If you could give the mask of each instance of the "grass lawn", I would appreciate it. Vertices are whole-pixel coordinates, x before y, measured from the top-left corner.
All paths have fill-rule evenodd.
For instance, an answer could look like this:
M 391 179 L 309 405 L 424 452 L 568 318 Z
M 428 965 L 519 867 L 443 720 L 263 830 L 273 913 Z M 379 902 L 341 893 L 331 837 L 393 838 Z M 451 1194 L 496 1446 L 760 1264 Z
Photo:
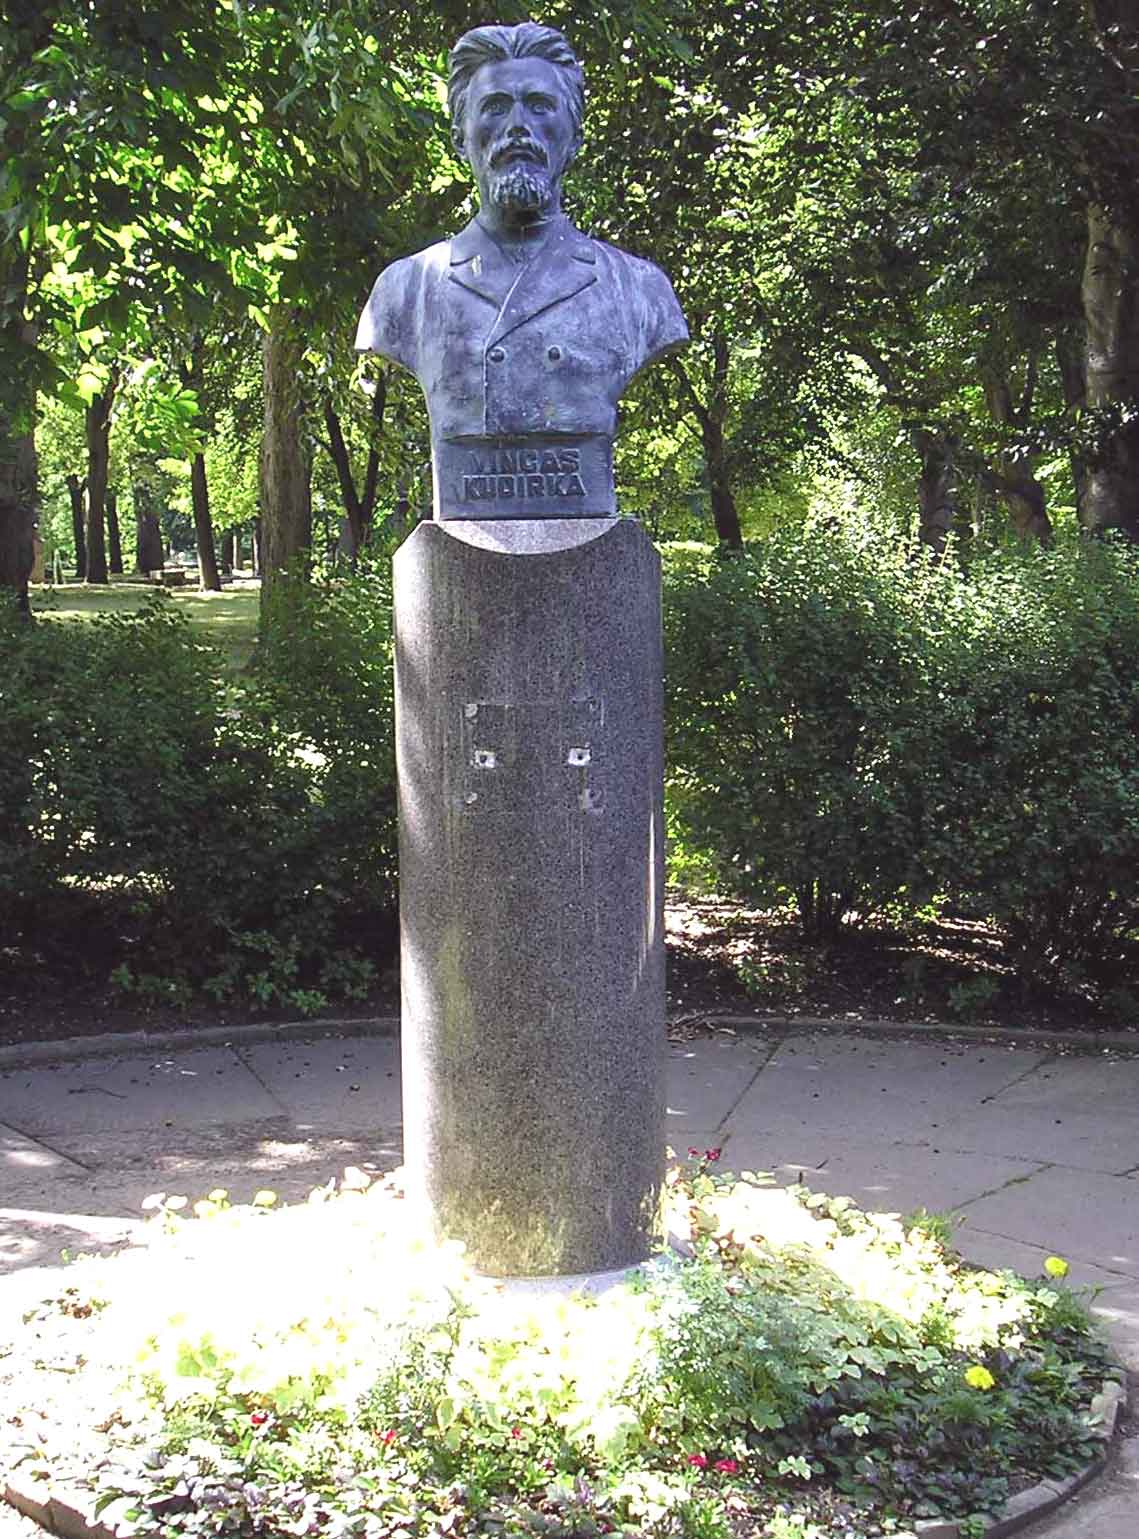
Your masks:
M 248 663 L 256 640 L 260 583 L 247 578 L 221 592 L 204 592 L 192 587 L 166 590 L 174 603 L 183 606 L 191 621 L 225 654 L 229 668 L 236 670 Z M 55 585 L 35 585 L 31 590 L 32 611 L 42 619 L 87 620 L 98 614 L 126 614 L 138 610 L 155 591 L 155 584 L 129 581 L 116 581 L 107 585 L 89 585 L 80 582 Z

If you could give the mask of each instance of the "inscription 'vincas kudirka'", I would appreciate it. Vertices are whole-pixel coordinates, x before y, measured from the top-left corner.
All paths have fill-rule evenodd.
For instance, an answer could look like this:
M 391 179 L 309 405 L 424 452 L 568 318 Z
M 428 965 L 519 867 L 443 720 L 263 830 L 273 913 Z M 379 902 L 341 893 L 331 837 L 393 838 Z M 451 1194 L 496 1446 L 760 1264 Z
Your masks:
M 581 475 L 581 454 L 577 448 L 544 449 L 534 448 L 503 449 L 472 452 L 469 457 L 470 470 L 462 475 L 461 498 L 463 502 L 506 499 L 562 499 L 586 497 L 586 485 Z

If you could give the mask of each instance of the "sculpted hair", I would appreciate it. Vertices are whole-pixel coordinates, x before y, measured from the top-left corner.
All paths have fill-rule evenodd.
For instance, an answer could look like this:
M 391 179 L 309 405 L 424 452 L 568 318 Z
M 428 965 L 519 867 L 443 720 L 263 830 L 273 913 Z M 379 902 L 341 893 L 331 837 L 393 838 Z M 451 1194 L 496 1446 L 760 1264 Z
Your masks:
M 448 102 L 452 123 L 452 140 L 457 150 L 463 152 L 465 115 L 469 85 L 475 73 L 484 63 L 534 56 L 544 59 L 563 69 L 569 108 L 577 140 L 581 137 L 584 108 L 584 75 L 581 65 L 564 35 L 556 29 L 531 22 L 526 22 L 516 26 L 489 25 L 471 29 L 460 38 L 451 51 L 448 87 Z

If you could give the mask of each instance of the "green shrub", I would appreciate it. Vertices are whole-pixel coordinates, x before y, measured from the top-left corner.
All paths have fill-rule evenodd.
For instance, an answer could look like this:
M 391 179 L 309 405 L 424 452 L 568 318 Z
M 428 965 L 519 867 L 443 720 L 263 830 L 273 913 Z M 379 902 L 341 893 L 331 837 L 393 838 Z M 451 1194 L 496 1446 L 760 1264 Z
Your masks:
M 955 596 L 943 595 L 940 630 L 926 617 L 937 697 L 925 712 L 925 757 L 936 766 L 937 793 L 922 855 L 934 883 L 1006 929 L 1018 968 L 1027 977 L 1088 975 L 1108 986 L 1125 966 L 1128 939 L 1139 929 L 1139 641 L 1139 562 L 1130 550 L 1094 544 L 1000 560 L 974 570 Z
M 264 721 L 286 737 L 311 768 L 311 795 L 308 831 L 312 869 L 318 868 L 321 893 L 337 909 L 341 930 L 361 946 L 374 948 L 377 931 L 390 928 L 395 902 L 397 861 L 391 570 L 387 560 L 348 576 L 300 586 L 284 599 L 284 613 L 268 626 L 249 691 Z
M 794 899 L 808 933 L 832 934 L 850 908 L 884 903 L 904 884 L 911 871 L 915 826 L 911 784 L 895 763 L 894 737 L 914 710 L 917 639 L 905 600 L 904 580 L 882 552 L 839 542 L 825 545 L 791 529 L 779 531 L 738 559 L 725 560 L 689 546 L 669 561 L 665 611 L 670 827 L 682 850 L 702 858 L 719 884 L 751 901 L 770 906 Z
M 86 971 L 148 1001 L 184 1002 L 194 990 L 310 1009 L 328 992 L 359 991 L 368 971 L 357 955 L 365 937 L 372 952 L 384 949 L 394 908 L 395 824 L 389 693 L 374 688 L 368 704 L 334 713 L 327 703 L 344 681 L 322 684 L 326 631 L 343 632 L 342 655 L 375 642 L 374 628 L 359 624 L 359 643 L 350 638 L 355 612 L 337 596 L 289 657 L 291 698 L 260 675 L 235 685 L 224 678 L 219 655 L 195 638 L 174 604 L 159 596 L 137 615 L 102 617 L 80 626 L 47 624 L 3 637 L 5 667 L 0 692 L 0 928 L 24 964 L 34 955 L 50 970 Z
M 670 1231 L 690 1237 L 692 1256 L 663 1258 L 593 1298 L 503 1290 L 466 1269 L 460 1246 L 432 1243 L 400 1186 L 350 1171 L 338 1196 L 331 1182 L 298 1208 L 277 1210 L 270 1192 L 237 1209 L 217 1190 L 184 1217 L 185 1197 L 155 1195 L 156 1225 L 143 1271 L 112 1260 L 57 1308 L 106 1301 L 69 1340 L 87 1369 L 131 1364 L 129 1388 L 107 1376 L 97 1410 L 108 1445 L 93 1472 L 85 1441 L 62 1472 L 100 1490 L 96 1510 L 134 1535 L 289 1534 L 300 1536 L 498 1533 L 563 1539 L 617 1532 L 669 1539 L 723 1539 L 728 1534 L 844 1535 L 913 1529 L 916 1518 L 994 1513 L 1015 1487 L 1076 1472 L 1101 1448 L 1088 1412 L 1112 1366 L 1076 1298 L 1054 1285 L 966 1267 L 925 1230 L 804 1189 L 779 1189 L 765 1176 L 716 1176 L 702 1166 L 669 1174 L 666 1199 Z M 819 1527 L 773 1525 L 798 1509 Z
M 220 769 L 214 752 L 220 723 L 209 650 L 192 640 L 173 605 L 157 598 L 136 617 L 107 615 L 81 627 L 48 625 L 5 637 L 5 686 L 0 696 L 0 740 L 3 744 L 3 854 L 0 858 L 0 897 L 11 933 L 30 930 L 39 949 L 93 953 L 95 936 L 84 928 L 69 934 L 81 911 L 93 923 L 103 946 L 113 947 L 120 933 L 169 895 L 187 843 L 216 832 L 201 816 L 205 780 Z M 209 808 L 215 819 L 227 811 L 215 792 Z
M 886 907 L 915 914 L 933 897 L 1002 925 L 1021 976 L 1120 988 L 1139 930 L 1139 560 L 1129 548 L 1071 543 L 1050 552 L 1003 552 L 965 574 L 923 558 L 906 564 L 890 549 L 840 529 L 789 528 L 730 562 L 691 546 L 674 553 L 667 566 L 665 621 L 668 662 L 669 815 L 675 872 L 696 872 L 762 906 L 795 901 L 807 932 L 832 934 L 846 912 Z

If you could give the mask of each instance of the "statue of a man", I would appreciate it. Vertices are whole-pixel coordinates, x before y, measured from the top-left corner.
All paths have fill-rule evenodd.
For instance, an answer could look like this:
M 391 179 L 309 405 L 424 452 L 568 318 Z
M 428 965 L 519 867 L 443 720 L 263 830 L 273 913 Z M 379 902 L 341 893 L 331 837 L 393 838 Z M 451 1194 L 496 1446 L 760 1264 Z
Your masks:
M 479 190 L 480 212 L 460 234 L 386 268 L 377 280 L 360 321 L 355 348 L 390 357 L 414 372 L 424 391 L 431 421 L 436 518 L 608 516 L 616 511 L 611 464 L 618 400 L 638 370 L 688 342 L 687 326 L 667 277 L 654 265 L 580 233 L 561 210 L 561 182 L 582 141 L 584 73 L 563 34 L 529 21 L 518 26 L 483 26 L 465 33 L 450 54 L 449 98 L 453 141 L 472 169 Z

